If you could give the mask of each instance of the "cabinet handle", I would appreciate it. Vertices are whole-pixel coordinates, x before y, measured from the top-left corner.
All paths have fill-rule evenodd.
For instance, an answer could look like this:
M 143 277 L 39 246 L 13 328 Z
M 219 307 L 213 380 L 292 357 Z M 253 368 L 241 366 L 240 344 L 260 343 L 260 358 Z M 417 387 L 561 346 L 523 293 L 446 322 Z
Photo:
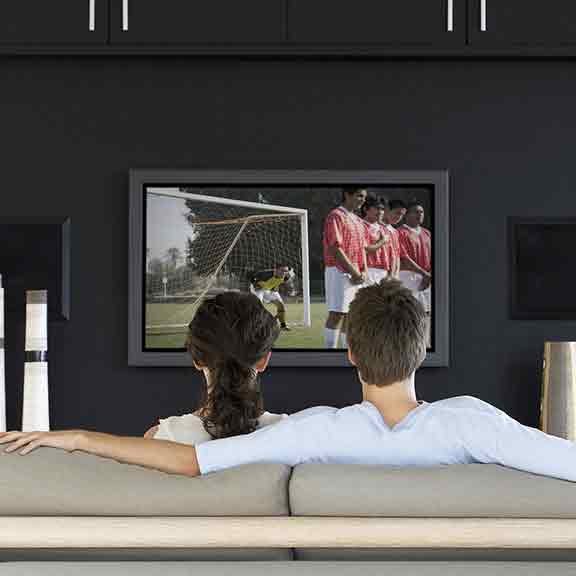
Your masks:
M 447 0 L 447 30 L 448 32 L 452 32 L 454 28 L 453 25 L 454 8 L 453 4 L 453 0 Z
M 89 31 L 93 32 L 94 30 L 95 32 L 95 1 L 97 0 L 89 0 Z
M 480 30 L 483 32 L 487 31 L 487 0 L 481 0 L 480 5 Z
M 123 0 L 122 11 L 122 30 L 127 32 L 129 28 L 128 23 L 128 0 Z

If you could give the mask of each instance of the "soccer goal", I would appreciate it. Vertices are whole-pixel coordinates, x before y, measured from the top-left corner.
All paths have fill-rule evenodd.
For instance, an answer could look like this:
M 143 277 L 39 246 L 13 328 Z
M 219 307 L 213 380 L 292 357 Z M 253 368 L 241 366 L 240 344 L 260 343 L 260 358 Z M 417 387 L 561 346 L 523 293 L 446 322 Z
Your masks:
M 184 263 L 180 266 L 172 266 L 171 271 L 147 280 L 147 303 L 168 304 L 172 306 L 158 306 L 152 322 L 147 321 L 146 330 L 148 334 L 183 330 L 204 298 L 229 290 L 250 292 L 254 275 L 266 276 L 282 268 L 290 269 L 290 279 L 272 288 L 281 296 L 286 308 L 288 325 L 311 327 L 307 210 L 296 208 L 170 190 L 166 195 L 182 197 L 185 201 L 186 211 L 183 218 L 187 239 L 182 251 Z

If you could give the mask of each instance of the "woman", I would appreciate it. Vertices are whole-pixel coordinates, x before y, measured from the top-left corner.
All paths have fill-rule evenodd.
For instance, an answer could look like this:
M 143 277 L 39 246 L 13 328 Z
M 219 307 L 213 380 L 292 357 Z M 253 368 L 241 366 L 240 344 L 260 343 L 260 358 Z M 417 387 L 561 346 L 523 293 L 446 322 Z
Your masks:
M 188 345 L 195 367 L 204 373 L 206 384 L 204 401 L 194 415 L 194 419 L 187 418 L 172 421 L 167 425 L 160 424 L 157 431 L 153 429 L 143 437 L 128 437 L 83 430 L 73 430 L 42 432 L 26 432 L 12 431 L 0 433 L 0 444 L 8 444 L 4 451 L 10 453 L 18 450 L 21 455 L 27 454 L 39 446 L 48 446 L 72 452 L 77 450 L 174 474 L 194 475 L 197 468 L 195 449 L 189 444 L 236 434 L 246 434 L 261 426 L 274 422 L 282 417 L 264 413 L 257 375 L 267 367 L 273 345 L 279 333 L 279 324 L 254 295 L 228 292 L 206 301 L 200 306 L 189 327 Z M 169 440 L 153 437 L 156 433 L 170 435 L 174 438 Z
M 212 439 L 249 433 L 260 427 L 275 423 L 285 417 L 264 411 L 258 376 L 266 367 L 272 346 L 278 336 L 280 327 L 275 319 L 265 308 L 255 295 L 236 292 L 226 292 L 214 298 L 207 300 L 201 305 L 188 327 L 187 348 L 191 356 L 194 367 L 203 372 L 205 385 L 200 406 L 194 413 L 160 419 L 159 424 L 146 432 L 145 437 L 191 444 L 196 444 Z

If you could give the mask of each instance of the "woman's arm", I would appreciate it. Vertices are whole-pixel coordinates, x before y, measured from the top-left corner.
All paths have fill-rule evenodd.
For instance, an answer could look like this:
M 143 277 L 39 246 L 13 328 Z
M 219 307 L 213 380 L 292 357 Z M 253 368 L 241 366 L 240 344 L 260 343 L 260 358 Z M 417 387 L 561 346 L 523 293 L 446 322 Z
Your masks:
M 179 474 L 189 476 L 197 476 L 199 471 L 195 447 L 170 441 L 136 437 L 127 437 L 82 430 L 72 430 L 68 431 L 40 432 L 10 432 L 0 433 L 0 444 L 9 444 L 4 452 L 13 452 L 22 448 L 19 454 L 27 454 L 37 447 L 42 446 L 48 446 L 62 449 L 70 452 L 77 450 L 112 459 L 122 463 L 134 464 L 173 474 Z

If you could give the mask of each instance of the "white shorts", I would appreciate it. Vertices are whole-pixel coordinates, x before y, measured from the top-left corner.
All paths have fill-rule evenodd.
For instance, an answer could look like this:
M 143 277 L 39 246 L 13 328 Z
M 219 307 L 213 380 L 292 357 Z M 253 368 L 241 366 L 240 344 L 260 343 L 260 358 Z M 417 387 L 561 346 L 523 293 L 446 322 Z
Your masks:
M 430 314 L 431 308 L 431 286 L 420 292 L 419 287 L 423 278 L 421 274 L 411 271 L 401 270 L 399 274 L 399 278 L 403 285 L 411 291 L 417 300 L 421 302 L 426 312 Z
M 252 294 L 256 295 L 262 303 L 267 304 L 271 303 L 276 302 L 283 304 L 283 300 L 281 296 L 278 291 L 261 289 L 254 289 L 253 286 L 250 286 L 250 290 Z
M 325 294 L 326 304 L 329 311 L 344 313 L 348 313 L 350 304 L 354 298 L 358 289 L 363 286 L 351 282 L 349 275 L 339 270 L 335 267 L 327 267 L 325 270 Z
M 368 267 L 368 284 L 375 284 L 388 277 L 388 270 L 380 268 L 372 268 Z

